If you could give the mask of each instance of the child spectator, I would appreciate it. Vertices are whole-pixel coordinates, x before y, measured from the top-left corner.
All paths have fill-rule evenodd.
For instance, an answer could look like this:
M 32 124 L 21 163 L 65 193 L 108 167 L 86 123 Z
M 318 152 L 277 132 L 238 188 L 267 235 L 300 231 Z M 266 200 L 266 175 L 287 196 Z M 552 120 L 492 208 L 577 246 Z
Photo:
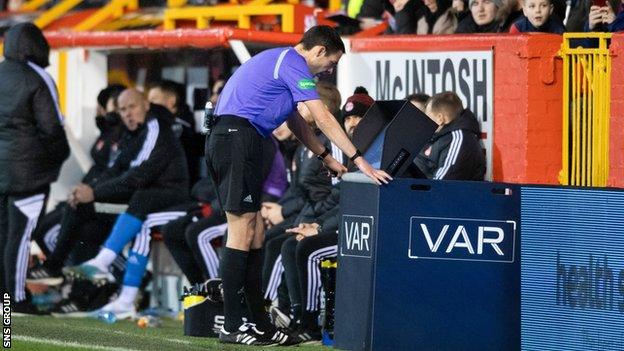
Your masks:
M 557 18 L 552 15 L 554 7 L 550 0 L 525 0 L 523 7 L 524 16 L 512 25 L 509 33 L 516 33 L 536 32 L 561 34 L 566 30 Z

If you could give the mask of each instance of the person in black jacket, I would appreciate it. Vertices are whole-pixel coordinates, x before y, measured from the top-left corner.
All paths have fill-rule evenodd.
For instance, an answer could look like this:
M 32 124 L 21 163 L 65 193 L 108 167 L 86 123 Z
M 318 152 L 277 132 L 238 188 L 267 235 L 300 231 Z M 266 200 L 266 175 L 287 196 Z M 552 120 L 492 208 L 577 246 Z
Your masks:
M 119 142 L 125 128 L 117 111 L 117 97 L 126 88 L 121 85 L 111 85 L 100 91 L 97 98 L 96 127 L 100 130 L 100 134 L 92 145 L 90 154 L 94 163 L 82 179 L 82 183 L 89 183 L 114 164 L 115 159 L 120 154 Z M 79 245 L 74 248 L 72 256 L 79 263 L 95 255 L 110 228 L 106 225 L 110 220 L 111 215 L 94 216 L 94 221 L 89 221 L 83 224 L 80 230 L 88 235 L 79 235 L 85 239 L 94 239 L 92 240 L 81 240 Z M 67 202 L 60 202 L 54 210 L 48 213 L 42 218 L 33 234 L 33 238 L 43 252 L 47 257 L 54 249 L 60 228 L 60 224 Z M 32 276 L 38 269 L 34 268 L 29 271 L 27 279 L 28 284 L 32 282 L 41 284 L 56 285 L 62 283 L 62 278 L 48 279 L 44 271 Z
M 114 202 L 127 201 L 128 209 L 118 217 L 106 242 L 96 257 L 78 266 L 67 267 L 62 271 L 67 275 L 90 280 L 94 282 L 115 280 L 108 269 L 126 244 L 136 237 L 148 215 L 184 202 L 188 199 L 188 175 L 183 151 L 171 128 L 172 116 L 164 107 L 150 104 L 140 92 L 134 89 L 127 89 L 119 97 L 119 106 L 121 117 L 131 134 L 137 135 L 125 145 L 114 166 L 97 178 L 94 185 L 81 184 L 75 189 L 70 201 L 70 205 L 89 204 L 95 202 Z M 123 284 L 132 289 L 125 289 L 116 301 L 123 302 L 110 312 L 118 313 L 118 318 L 126 318 L 135 314 L 134 302 L 148 258 L 149 250 L 149 240 L 136 240 L 128 259 Z
M 174 116 L 175 120 L 172 126 L 176 135 L 180 138 L 180 141 L 185 153 L 189 175 L 190 185 L 195 184 L 199 179 L 199 173 L 200 159 L 203 155 L 204 138 L 202 134 L 196 132 L 194 116 L 189 107 L 184 100 L 184 85 L 168 80 L 162 80 L 151 87 L 148 93 L 148 102 L 161 105 L 168 109 Z
M 429 179 L 461 180 L 473 180 L 480 181 L 484 179 L 486 167 L 485 156 L 480 141 L 480 130 L 478 121 L 470 110 L 464 109 L 461 100 L 454 92 L 443 92 L 433 96 L 427 104 L 426 113 L 432 120 L 439 124 L 439 128 L 424 147 L 414 161 L 414 165 Z
M 41 31 L 32 23 L 21 23 L 8 30 L 4 39 L 4 52 L 5 60 L 0 65 L 0 260 L 0 286 L 3 292 L 11 293 L 13 313 L 32 313 L 36 312 L 28 301 L 25 289 L 25 282 L 30 246 L 30 237 L 44 209 L 44 204 L 49 192 L 49 185 L 57 179 L 62 164 L 69 155 L 69 146 L 63 127 L 63 119 L 58 102 L 56 86 L 51 77 L 43 70 L 48 64 L 49 46 Z

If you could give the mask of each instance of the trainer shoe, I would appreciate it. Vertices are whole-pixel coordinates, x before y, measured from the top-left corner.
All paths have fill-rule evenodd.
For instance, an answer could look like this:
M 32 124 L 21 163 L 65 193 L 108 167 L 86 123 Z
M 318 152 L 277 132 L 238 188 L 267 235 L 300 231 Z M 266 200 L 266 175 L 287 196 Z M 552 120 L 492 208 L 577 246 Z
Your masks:
M 276 327 L 281 328 L 288 328 L 291 322 L 291 317 L 287 314 L 282 311 L 276 306 L 272 306 L 269 308 L 269 312 L 271 316 L 273 322 Z
M 219 333 L 219 342 L 224 343 L 238 344 L 258 346 L 274 346 L 279 344 L 278 342 L 271 340 L 267 338 L 263 338 L 263 335 L 259 334 L 257 330 L 253 324 L 249 323 L 246 323 L 240 326 L 238 331 L 232 332 L 228 332 L 222 327 Z
M 322 345 L 322 334 L 320 330 L 311 330 L 301 329 L 294 333 L 294 337 L 298 339 L 301 345 Z
M 89 313 L 78 301 L 70 299 L 63 299 L 57 306 L 51 310 L 51 316 L 59 318 L 81 318 L 88 317 Z
M 269 339 L 276 342 L 281 346 L 291 346 L 299 344 L 303 341 L 295 334 L 291 332 L 286 328 L 278 328 Z
M 56 271 L 48 268 L 42 264 L 38 264 L 32 268 L 28 272 L 26 282 L 28 283 L 41 284 L 51 286 L 57 286 L 63 283 L 63 276 L 60 271 Z
M 115 278 L 109 271 L 100 269 L 100 268 L 94 265 L 84 263 L 78 266 L 66 267 L 63 268 L 63 274 L 68 277 L 72 278 L 81 279 L 85 279 L 90 281 L 97 285 L 102 285 L 108 282 L 115 282 Z
M 31 315 L 49 315 L 49 312 L 42 311 L 40 310 L 28 300 L 12 303 L 11 308 L 11 316 L 18 317 L 26 316 Z
M 128 304 L 121 302 L 118 298 L 106 305 L 100 309 L 90 313 L 91 314 L 95 313 L 98 315 L 102 313 L 108 312 L 112 312 L 116 316 L 117 320 L 130 319 L 135 319 L 137 315 L 136 309 L 134 303 Z

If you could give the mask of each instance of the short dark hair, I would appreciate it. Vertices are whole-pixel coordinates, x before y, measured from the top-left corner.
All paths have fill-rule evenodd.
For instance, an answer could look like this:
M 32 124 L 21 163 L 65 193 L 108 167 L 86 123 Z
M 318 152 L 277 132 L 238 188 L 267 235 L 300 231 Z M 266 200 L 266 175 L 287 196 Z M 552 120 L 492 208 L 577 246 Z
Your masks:
M 462 102 L 458 96 L 453 92 L 442 92 L 431 97 L 427 103 L 427 106 L 430 106 L 431 110 L 435 112 L 441 112 L 447 114 L 451 119 L 455 119 L 463 110 L 463 106 Z
M 406 97 L 406 100 L 412 102 L 410 101 L 414 101 L 418 103 L 426 104 L 431 97 L 429 95 L 422 93 L 414 93 L 416 94 L 411 94 Z
M 185 97 L 184 87 L 182 84 L 169 80 L 164 79 L 160 81 L 155 82 L 151 87 L 151 89 L 158 88 L 164 92 L 170 94 L 174 95 L 176 98 L 176 108 L 180 106 L 181 103 L 184 103 Z
M 330 55 L 339 52 L 345 53 L 345 47 L 343 42 L 339 35 L 334 28 L 324 25 L 314 26 L 304 33 L 302 38 L 299 44 L 302 44 L 305 50 L 309 50 L 318 45 L 326 47 L 326 55 Z
M 100 91 L 97 97 L 98 104 L 105 110 L 108 102 L 111 98 L 115 99 L 115 105 L 117 105 L 116 100 L 119 95 L 126 89 L 126 86 L 119 84 L 113 84 L 108 86 Z

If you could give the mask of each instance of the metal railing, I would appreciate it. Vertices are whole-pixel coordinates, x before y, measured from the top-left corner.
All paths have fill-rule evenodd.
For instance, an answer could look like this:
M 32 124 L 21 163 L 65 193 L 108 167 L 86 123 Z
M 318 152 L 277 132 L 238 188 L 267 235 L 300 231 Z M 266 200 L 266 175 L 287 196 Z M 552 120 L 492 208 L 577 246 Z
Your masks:
M 562 142 L 562 169 L 559 175 L 559 180 L 562 185 L 585 186 L 607 186 L 609 167 L 609 134 L 611 71 L 611 57 L 609 52 L 608 43 L 611 37 L 611 33 L 565 33 L 561 53 L 563 60 L 563 119 Z M 571 43 L 588 43 L 584 46 L 594 46 L 596 42 L 598 47 L 572 47 Z

